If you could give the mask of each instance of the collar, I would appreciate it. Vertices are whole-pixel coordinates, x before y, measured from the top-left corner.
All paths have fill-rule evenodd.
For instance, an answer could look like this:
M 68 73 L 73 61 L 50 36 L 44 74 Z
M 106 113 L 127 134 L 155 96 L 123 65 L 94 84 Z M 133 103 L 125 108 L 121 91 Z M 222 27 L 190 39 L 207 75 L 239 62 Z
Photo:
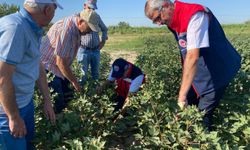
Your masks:
M 175 28 L 178 24 L 178 17 L 181 10 L 180 11 L 178 3 L 181 3 L 177 0 L 175 0 L 174 3 L 174 10 L 172 18 L 172 22 L 167 26 L 171 28 L 171 29 L 175 29 Z
M 44 32 L 43 28 L 38 25 L 33 19 L 32 17 L 27 10 L 24 9 L 26 8 L 22 8 L 20 11 L 20 14 L 26 19 L 30 26 L 33 31 L 39 38 L 43 36 Z

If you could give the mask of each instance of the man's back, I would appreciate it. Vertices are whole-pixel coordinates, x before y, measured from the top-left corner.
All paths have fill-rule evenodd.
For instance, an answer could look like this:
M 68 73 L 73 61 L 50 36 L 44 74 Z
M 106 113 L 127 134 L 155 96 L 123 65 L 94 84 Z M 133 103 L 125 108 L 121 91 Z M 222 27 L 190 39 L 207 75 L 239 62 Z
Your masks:
M 70 65 L 72 62 L 80 45 L 80 34 L 78 29 L 76 25 L 76 16 L 71 16 L 60 20 L 53 25 L 50 29 L 47 34 L 43 39 L 42 41 L 40 50 L 42 54 L 41 59 L 42 63 L 44 64 L 46 69 L 51 71 L 56 75 L 60 77 L 64 78 L 56 64 L 55 58 L 56 56 L 57 55 L 61 57 L 68 57 L 69 61 L 68 65 Z

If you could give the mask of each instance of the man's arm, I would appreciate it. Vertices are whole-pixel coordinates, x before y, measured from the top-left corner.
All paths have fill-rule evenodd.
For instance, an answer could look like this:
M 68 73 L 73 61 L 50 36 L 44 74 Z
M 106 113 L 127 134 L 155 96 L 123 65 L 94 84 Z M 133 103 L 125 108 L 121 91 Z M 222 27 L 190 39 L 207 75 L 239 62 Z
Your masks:
M 14 86 L 12 82 L 12 76 L 15 70 L 15 66 L 7 64 L 7 63 L 0 61 L 0 102 L 9 120 L 9 126 L 11 134 L 15 137 L 21 137 L 25 136 L 27 132 L 25 124 L 23 120 L 20 116 L 18 107 L 16 101 Z
M 102 36 L 101 41 L 99 45 L 99 49 L 101 50 L 104 46 L 106 42 L 107 38 L 108 40 L 108 34 L 107 36 L 108 29 L 102 20 L 101 18 L 100 21 L 99 25 L 101 29 L 102 33 Z
M 37 84 L 40 91 L 43 97 L 43 110 L 45 114 L 45 115 L 49 120 L 50 118 L 51 123 L 54 124 L 55 124 L 55 115 L 52 105 L 51 98 L 48 86 L 48 82 L 47 81 L 45 69 L 42 63 L 40 63 L 40 73 L 38 81 L 37 79 Z
M 76 90 L 76 91 L 80 92 L 81 90 L 81 88 L 77 80 L 77 79 L 74 75 L 71 69 L 68 61 L 69 59 L 67 57 L 63 58 L 59 56 L 56 56 L 56 63 L 58 67 L 63 75 L 65 77 L 70 81 Z
M 101 50 L 104 46 L 106 42 L 107 41 L 101 41 L 99 45 L 99 48 L 97 49 Z
M 198 48 L 202 48 L 209 47 L 209 37 L 208 33 L 209 21 L 209 15 L 203 12 L 196 12 L 198 13 L 194 14 L 189 23 L 187 30 L 187 53 L 186 58 L 184 62 L 182 81 L 178 99 L 178 105 L 182 108 L 184 108 L 186 104 L 187 106 L 186 97 L 191 85 L 194 77 L 196 73 L 197 63 L 197 62 L 199 58 L 200 49 Z
M 100 86 L 97 86 L 96 89 L 97 94 L 101 94 L 103 90 L 104 90 L 111 86 L 114 82 L 115 81 L 111 81 L 107 80 Z
M 193 50 L 188 50 L 187 53 L 186 58 L 184 62 L 183 70 L 182 81 L 179 93 L 178 102 L 179 105 L 182 109 L 187 104 L 186 97 L 189 90 L 192 84 L 194 77 L 196 73 L 197 66 L 197 62 L 199 58 L 199 49 L 191 49 Z
M 112 77 L 113 69 L 114 68 L 111 68 L 108 78 L 101 86 L 97 86 L 96 89 L 97 94 L 101 94 L 103 90 L 109 87 L 115 82 L 115 78 Z

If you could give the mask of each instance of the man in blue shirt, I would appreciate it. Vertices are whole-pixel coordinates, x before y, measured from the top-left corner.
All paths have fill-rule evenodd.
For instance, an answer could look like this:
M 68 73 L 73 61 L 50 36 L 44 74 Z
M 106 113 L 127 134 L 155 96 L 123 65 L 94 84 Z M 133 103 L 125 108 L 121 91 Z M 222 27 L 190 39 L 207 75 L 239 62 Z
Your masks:
M 19 149 L 33 149 L 31 142 L 34 137 L 34 109 L 33 98 L 35 82 L 37 81 L 39 89 L 43 97 L 44 113 L 52 123 L 55 123 L 55 116 L 50 99 L 44 66 L 40 62 L 40 53 L 39 49 L 40 45 L 40 41 L 43 34 L 43 30 L 42 27 L 48 25 L 54 16 L 55 11 L 57 7 L 62 7 L 54 0 L 25 0 L 23 9 L 18 12 L 1 18 L 0 21 L 0 67 L 0 149 L 6 149 L 10 150 Z

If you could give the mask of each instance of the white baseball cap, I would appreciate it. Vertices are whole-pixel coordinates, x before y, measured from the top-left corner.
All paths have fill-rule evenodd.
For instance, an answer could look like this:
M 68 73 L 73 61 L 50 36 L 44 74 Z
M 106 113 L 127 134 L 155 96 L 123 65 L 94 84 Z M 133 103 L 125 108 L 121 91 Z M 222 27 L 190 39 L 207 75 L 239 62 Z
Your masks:
M 25 0 L 25 2 L 30 2 L 37 3 L 48 4 L 52 4 L 50 3 L 54 4 L 61 9 L 63 9 L 63 7 L 56 1 L 58 0 Z
M 99 32 L 101 31 L 100 26 L 99 28 L 100 17 L 96 12 L 92 10 L 88 11 L 86 10 L 84 10 L 80 12 L 80 17 L 87 22 L 87 23 L 91 29 L 92 31 Z

